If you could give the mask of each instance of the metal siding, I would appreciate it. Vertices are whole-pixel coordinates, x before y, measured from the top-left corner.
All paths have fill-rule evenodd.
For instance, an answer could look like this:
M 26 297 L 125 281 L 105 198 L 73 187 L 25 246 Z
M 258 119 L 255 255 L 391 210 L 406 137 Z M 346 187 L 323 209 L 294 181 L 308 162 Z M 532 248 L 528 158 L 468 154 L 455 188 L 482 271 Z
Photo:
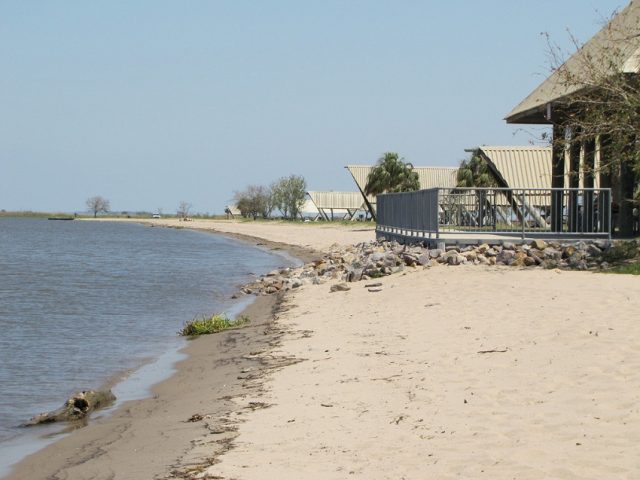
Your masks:
M 360 193 L 358 192 L 344 192 L 322 191 L 309 191 L 307 193 L 317 208 L 324 209 L 357 209 L 362 208 L 364 202 Z
M 506 181 L 509 188 L 551 188 L 551 171 L 552 151 L 551 147 L 484 147 L 479 147 L 493 163 Z
M 484 146 L 479 149 L 489 158 L 506 182 L 508 188 L 517 189 L 547 189 L 551 188 L 552 168 L 552 147 L 527 147 L 521 146 L 507 147 Z M 547 206 L 550 202 L 549 198 L 541 196 L 535 199 L 536 205 Z

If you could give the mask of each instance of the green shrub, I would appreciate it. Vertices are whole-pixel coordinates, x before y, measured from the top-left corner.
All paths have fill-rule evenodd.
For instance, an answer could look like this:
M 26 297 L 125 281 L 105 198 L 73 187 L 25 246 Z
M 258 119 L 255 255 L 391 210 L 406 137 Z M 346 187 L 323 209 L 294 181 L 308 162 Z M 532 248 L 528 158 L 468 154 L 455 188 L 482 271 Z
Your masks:
M 208 317 L 204 316 L 195 318 L 191 321 L 187 321 L 181 331 L 177 332 L 182 336 L 192 336 L 216 333 L 221 331 L 240 327 L 248 323 L 249 319 L 245 316 L 238 317 L 234 320 L 229 319 L 225 314 L 215 314 Z
M 620 241 L 614 243 L 609 249 L 602 254 L 601 260 L 610 263 L 614 263 L 634 258 L 638 255 L 638 246 L 635 241 Z

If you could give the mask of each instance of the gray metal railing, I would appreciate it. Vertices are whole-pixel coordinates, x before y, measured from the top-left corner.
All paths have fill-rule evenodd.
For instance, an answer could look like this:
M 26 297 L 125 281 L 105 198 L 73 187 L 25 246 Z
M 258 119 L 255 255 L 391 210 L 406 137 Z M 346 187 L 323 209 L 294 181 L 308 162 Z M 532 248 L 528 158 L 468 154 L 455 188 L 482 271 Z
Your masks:
M 410 237 L 425 237 L 432 238 L 432 235 L 437 235 L 439 222 L 438 199 L 438 189 L 429 189 L 412 192 L 383 194 L 377 197 L 377 229 L 392 234 Z
M 377 230 L 379 234 L 394 237 L 421 239 L 439 238 L 441 234 L 465 235 L 481 233 L 524 237 L 539 236 L 566 238 L 576 237 L 611 238 L 611 189 L 518 189 L 496 188 L 435 188 L 413 192 L 382 194 L 377 196 Z

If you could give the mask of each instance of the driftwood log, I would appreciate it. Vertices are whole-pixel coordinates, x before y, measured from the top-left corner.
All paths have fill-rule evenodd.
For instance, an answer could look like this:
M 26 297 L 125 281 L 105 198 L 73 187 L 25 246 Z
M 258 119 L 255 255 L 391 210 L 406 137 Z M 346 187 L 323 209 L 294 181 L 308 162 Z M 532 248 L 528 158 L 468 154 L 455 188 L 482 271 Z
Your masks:
M 76 393 L 67 400 L 61 408 L 47 413 L 42 413 L 35 416 L 23 425 L 26 426 L 31 426 L 56 422 L 76 422 L 85 420 L 92 411 L 99 409 L 104 408 L 112 404 L 116 398 L 110 390 L 90 390 Z

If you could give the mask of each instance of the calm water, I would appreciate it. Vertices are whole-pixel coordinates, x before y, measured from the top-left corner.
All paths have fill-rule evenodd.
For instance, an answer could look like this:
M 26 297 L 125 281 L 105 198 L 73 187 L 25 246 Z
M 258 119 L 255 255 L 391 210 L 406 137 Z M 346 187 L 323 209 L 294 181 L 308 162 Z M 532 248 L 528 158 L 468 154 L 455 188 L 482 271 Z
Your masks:
M 118 374 L 153 360 L 162 359 L 145 367 L 125 384 L 115 389 L 118 396 L 137 397 L 156 376 L 167 375 L 183 341 L 176 334 L 184 322 L 200 314 L 237 310 L 239 306 L 229 300 L 231 294 L 254 274 L 260 274 L 293 261 L 245 244 L 202 232 L 148 227 L 130 224 L 0 218 L 0 477 L 6 472 L 6 467 L 34 446 L 32 428 L 27 432 L 17 426 L 35 414 L 58 408 L 69 395 L 79 390 L 100 387 Z

